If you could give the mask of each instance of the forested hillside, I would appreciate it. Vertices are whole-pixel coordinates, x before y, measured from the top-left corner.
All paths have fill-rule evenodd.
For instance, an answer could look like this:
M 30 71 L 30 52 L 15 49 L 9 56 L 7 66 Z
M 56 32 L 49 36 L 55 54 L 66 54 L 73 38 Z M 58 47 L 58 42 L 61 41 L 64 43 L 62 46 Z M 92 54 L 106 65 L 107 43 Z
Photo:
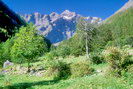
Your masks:
M 2 41 L 6 41 L 7 39 L 13 35 L 14 35 L 17 30 L 17 28 L 23 25 L 26 25 L 26 22 L 21 18 L 20 17 L 19 15 L 18 15 L 8 8 L 8 6 L 6 5 L 0 0 L 0 43 Z

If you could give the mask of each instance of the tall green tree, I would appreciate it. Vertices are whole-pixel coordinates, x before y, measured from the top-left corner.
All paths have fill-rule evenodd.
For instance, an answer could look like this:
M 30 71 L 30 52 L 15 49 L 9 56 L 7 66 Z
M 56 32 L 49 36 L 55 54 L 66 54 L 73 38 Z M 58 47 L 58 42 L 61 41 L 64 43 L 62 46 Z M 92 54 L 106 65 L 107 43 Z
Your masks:
M 82 35 L 84 39 L 85 37 L 85 46 L 87 59 L 89 57 L 89 53 L 91 50 L 91 43 L 93 39 L 93 37 L 96 33 L 95 34 L 97 22 L 93 23 L 88 22 L 85 18 L 81 18 L 81 20 L 80 18 L 77 25 L 77 29 L 81 35 L 81 37 Z
M 21 27 L 19 31 L 20 32 L 16 34 L 15 37 L 14 44 L 11 49 L 12 62 L 13 61 L 18 63 L 27 62 L 28 64 L 28 70 L 29 72 L 30 62 L 31 62 L 38 56 L 42 55 L 43 54 L 48 51 L 48 46 L 46 42 L 44 40 L 43 36 L 37 34 L 37 31 L 35 27 L 31 24 L 25 27 Z

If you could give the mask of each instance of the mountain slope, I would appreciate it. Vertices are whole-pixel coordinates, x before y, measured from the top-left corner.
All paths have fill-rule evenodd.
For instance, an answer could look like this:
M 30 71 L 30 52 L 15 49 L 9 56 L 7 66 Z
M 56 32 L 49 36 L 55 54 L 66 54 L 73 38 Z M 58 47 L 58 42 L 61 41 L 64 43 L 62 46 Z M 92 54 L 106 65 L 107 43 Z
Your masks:
M 122 12 L 128 9 L 133 7 L 133 0 L 129 0 L 123 7 L 116 12 L 117 13 Z
M 53 43 L 57 43 L 70 38 L 73 36 L 76 30 L 76 25 L 79 18 L 83 16 L 80 15 L 75 13 L 76 12 L 71 12 L 68 10 L 66 10 L 60 14 L 58 14 L 54 12 L 48 15 L 43 15 L 39 13 L 29 14 L 30 15 L 24 14 L 26 15 L 22 15 L 20 16 L 24 17 L 25 20 L 29 23 L 31 22 L 35 24 L 39 30 L 39 33 L 43 35 Z M 87 20 L 91 23 L 92 23 L 98 20 L 100 23 L 101 21 L 101 19 L 97 17 L 86 17 Z
M 23 25 L 25 25 L 27 24 L 23 21 L 25 20 L 23 20 L 15 13 L 10 9 L 9 9 L 7 5 L 6 5 L 0 0 L 0 43 L 1 41 L 5 41 L 9 38 L 8 37 L 14 34 L 14 30 L 12 30 L 16 27 L 19 27 Z M 3 29 L 6 31 L 1 30 Z
M 92 43 L 96 44 L 94 45 L 95 47 L 93 48 L 104 48 L 106 44 L 107 45 L 120 46 L 129 45 L 133 46 L 133 41 L 132 43 L 133 39 L 133 10 L 132 6 L 124 10 L 120 9 L 121 10 L 117 11 L 120 13 L 116 13 L 105 21 L 99 28 L 99 33 L 97 37 L 96 38 L 95 37 L 96 41 Z M 121 8 L 124 8 L 125 6 L 124 4 L 124 7 Z M 118 11 L 122 11 L 123 12 L 120 12 Z M 128 1 L 131 2 L 133 1 Z

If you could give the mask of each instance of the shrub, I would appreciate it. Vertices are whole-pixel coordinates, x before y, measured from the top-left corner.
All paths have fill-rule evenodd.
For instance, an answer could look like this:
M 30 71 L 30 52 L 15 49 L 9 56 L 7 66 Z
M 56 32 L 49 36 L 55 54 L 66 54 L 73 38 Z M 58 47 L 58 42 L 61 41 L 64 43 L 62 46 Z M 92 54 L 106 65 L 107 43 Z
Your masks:
M 133 74 L 133 64 L 129 65 L 127 68 L 127 72 L 131 74 Z
M 50 50 L 51 51 L 57 50 L 56 49 L 57 47 L 53 45 L 51 45 Z
M 55 80 L 66 79 L 71 75 L 70 70 L 69 64 L 66 63 L 58 60 L 51 60 L 53 61 L 48 61 L 46 65 L 47 70 L 47 74 L 46 75 L 50 76 L 48 77 L 53 77 Z
M 89 61 L 80 61 L 76 63 L 73 63 L 70 65 L 71 71 L 72 76 L 70 77 L 74 78 L 78 77 L 82 77 L 86 75 L 92 74 L 94 70 L 95 69 L 90 68 L 90 66 L 88 65 L 90 65 Z
M 116 47 L 109 47 L 103 52 L 105 60 L 107 61 L 110 66 L 109 68 L 110 68 L 109 72 L 110 71 L 109 73 L 112 75 L 121 76 L 123 72 L 126 72 L 126 69 L 128 65 L 130 65 L 131 56 L 128 54 L 129 53 L 125 51 Z
M 127 72 L 123 74 L 125 80 L 128 80 L 128 83 L 132 84 L 133 82 L 133 64 L 129 65 L 127 68 Z
M 119 38 L 118 39 L 111 41 L 108 42 L 106 46 L 106 47 L 113 46 L 121 47 L 125 45 L 124 40 L 125 39 Z
M 112 41 L 109 41 L 106 46 L 106 47 L 113 46 L 122 47 L 126 45 L 131 45 L 133 48 L 133 37 L 132 36 L 128 36 L 130 37 L 120 38 L 116 39 Z
M 52 60 L 57 57 L 58 57 L 58 55 L 56 51 L 52 51 L 50 52 L 45 55 L 44 54 L 44 59 L 47 60 Z
M 99 64 L 104 62 L 104 58 L 100 55 L 102 54 L 98 52 L 97 52 L 90 53 L 90 54 L 89 58 L 90 56 L 90 61 L 94 64 Z
M 58 48 L 56 52 L 57 52 L 59 56 L 63 57 L 63 58 L 69 55 L 70 55 L 70 48 L 66 46 L 61 46 L 63 47 Z
M 0 74 L 0 80 L 3 80 L 4 79 L 4 75 L 2 74 Z
M 125 41 L 125 45 L 131 45 L 133 48 L 133 36 L 130 36 L 126 38 Z

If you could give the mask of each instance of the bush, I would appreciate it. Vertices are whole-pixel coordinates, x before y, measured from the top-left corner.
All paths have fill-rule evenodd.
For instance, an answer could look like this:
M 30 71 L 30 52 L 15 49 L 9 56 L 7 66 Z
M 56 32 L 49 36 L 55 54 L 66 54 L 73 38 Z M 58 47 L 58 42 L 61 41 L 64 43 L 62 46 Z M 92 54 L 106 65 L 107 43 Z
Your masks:
M 131 45 L 133 48 L 133 36 L 129 36 L 131 37 L 127 37 L 125 40 L 125 45 Z
M 58 48 L 56 52 L 57 52 L 58 55 L 64 58 L 65 57 L 69 55 L 70 55 L 70 48 L 66 46 L 61 46 L 63 47 Z
M 2 74 L 0 74 L 0 80 L 4 80 L 4 75 Z
M 127 67 L 127 72 L 133 75 L 133 64 L 132 64 Z
M 56 51 L 52 51 L 50 52 L 45 55 L 44 54 L 44 59 L 47 60 L 52 60 L 57 57 L 58 57 L 58 55 Z
M 133 84 L 133 64 L 129 65 L 127 68 L 127 72 L 123 74 L 125 80 L 128 80 L 128 83 Z
M 124 40 L 125 39 L 119 38 L 118 39 L 111 41 L 108 42 L 106 46 L 106 47 L 113 46 L 121 47 L 125 45 Z
M 47 74 L 46 75 L 50 77 L 53 77 L 55 80 L 66 79 L 71 75 L 69 64 L 66 63 L 61 61 L 55 60 L 51 61 L 48 61 L 46 65 L 47 70 Z
M 92 52 L 94 53 L 90 53 L 90 61 L 94 64 L 99 64 L 104 62 L 104 58 L 100 55 L 102 54 L 100 53 Z
M 73 74 L 71 76 L 72 78 L 81 77 L 88 75 L 93 73 L 94 69 L 90 68 L 89 64 L 90 65 L 91 64 L 87 61 L 80 61 L 76 63 L 72 63 L 70 66 L 71 70 L 71 74 Z
M 121 76 L 123 72 L 126 72 L 127 66 L 130 65 L 131 56 L 128 54 L 129 53 L 121 49 L 114 47 L 109 47 L 103 52 L 105 60 L 107 61 L 110 66 L 109 68 L 111 69 L 109 70 L 110 72 L 109 71 L 110 75 L 112 75 Z
M 128 36 L 130 37 L 120 38 L 116 39 L 112 41 L 109 41 L 106 46 L 106 47 L 113 46 L 122 47 L 126 45 L 131 45 L 133 48 L 133 37 L 132 36 Z

